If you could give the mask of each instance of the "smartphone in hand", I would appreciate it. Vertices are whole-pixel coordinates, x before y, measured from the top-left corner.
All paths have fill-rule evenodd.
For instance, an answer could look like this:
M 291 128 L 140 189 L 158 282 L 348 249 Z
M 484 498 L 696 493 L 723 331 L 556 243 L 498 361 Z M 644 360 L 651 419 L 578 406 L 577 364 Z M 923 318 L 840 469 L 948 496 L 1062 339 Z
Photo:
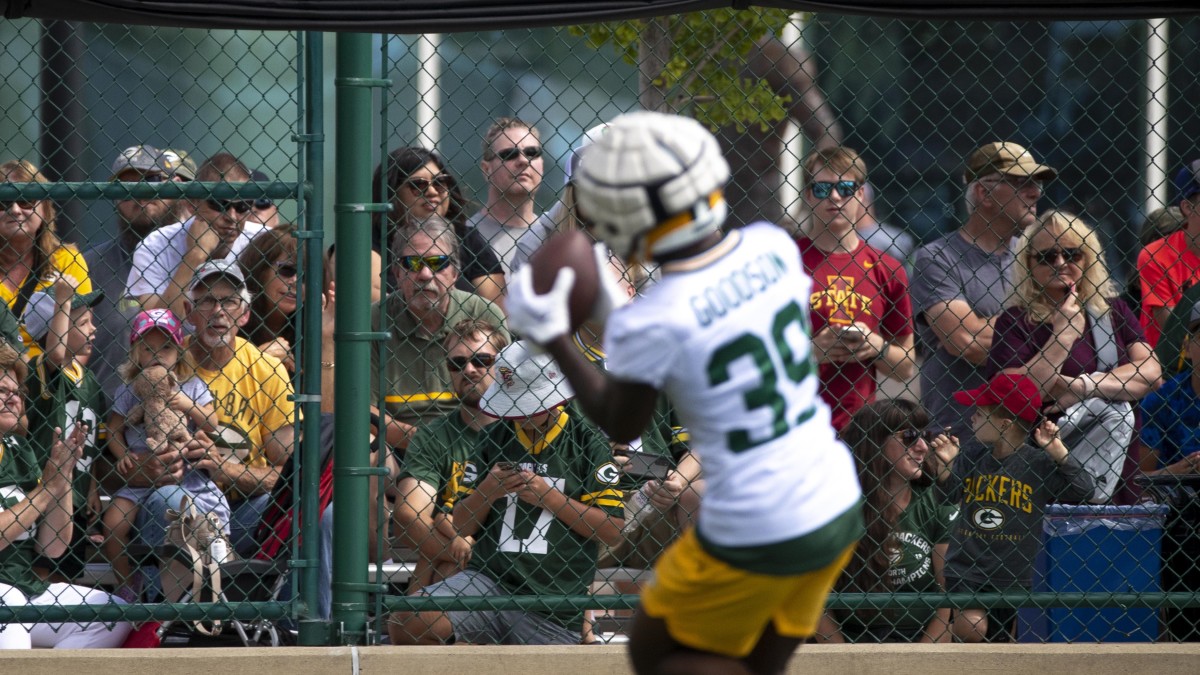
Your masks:
M 622 472 L 633 478 L 647 480 L 665 480 L 671 467 L 669 460 L 663 456 L 653 455 L 642 452 L 632 452 L 625 455 L 628 459 L 622 467 Z

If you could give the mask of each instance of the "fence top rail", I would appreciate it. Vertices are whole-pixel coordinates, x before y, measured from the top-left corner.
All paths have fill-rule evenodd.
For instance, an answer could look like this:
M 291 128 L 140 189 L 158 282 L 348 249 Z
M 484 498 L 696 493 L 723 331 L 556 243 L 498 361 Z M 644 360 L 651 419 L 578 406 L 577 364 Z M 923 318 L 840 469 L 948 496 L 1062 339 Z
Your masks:
M 243 199 L 296 199 L 302 194 L 309 196 L 313 191 L 312 184 L 280 181 L 266 183 L 178 182 L 142 183 L 96 181 L 47 183 L 31 182 L 0 182 L 0 201 L 34 200 L 51 199 L 60 201 L 69 199 L 98 200 L 142 199 L 158 197 L 166 199 L 190 198 Z

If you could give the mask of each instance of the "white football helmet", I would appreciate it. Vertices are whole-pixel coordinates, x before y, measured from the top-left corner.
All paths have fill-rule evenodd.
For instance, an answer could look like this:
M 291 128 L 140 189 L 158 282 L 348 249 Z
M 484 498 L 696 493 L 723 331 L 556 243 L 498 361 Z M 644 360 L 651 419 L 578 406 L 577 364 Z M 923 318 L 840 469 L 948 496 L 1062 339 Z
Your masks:
M 650 112 L 635 112 L 621 115 L 589 146 L 573 176 L 580 214 L 590 223 L 592 234 L 625 260 L 643 262 L 695 243 L 720 229 L 729 212 L 721 191 L 729 178 L 730 170 L 713 135 L 693 118 Z

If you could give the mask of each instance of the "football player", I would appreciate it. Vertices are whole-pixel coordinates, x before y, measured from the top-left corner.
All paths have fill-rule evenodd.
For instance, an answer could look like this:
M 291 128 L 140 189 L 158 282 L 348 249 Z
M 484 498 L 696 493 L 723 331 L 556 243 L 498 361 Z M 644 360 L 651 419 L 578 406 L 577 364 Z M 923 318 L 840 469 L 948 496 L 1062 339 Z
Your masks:
M 605 257 L 604 246 L 626 261 L 656 263 L 662 279 L 629 305 L 611 277 L 603 273 L 593 318 L 605 322 L 606 372 L 593 368 L 572 344 L 567 300 L 576 277 L 571 266 L 561 268 L 552 288 L 542 295 L 534 292 L 530 265 L 519 271 L 509 292 L 510 327 L 550 352 L 574 386 L 580 406 L 617 442 L 628 442 L 645 430 L 660 392 L 665 392 L 691 435 L 692 451 L 700 457 L 707 485 L 696 527 L 683 534 L 659 559 L 654 582 L 644 590 L 630 637 L 631 657 L 637 672 L 782 672 L 795 648 L 815 632 L 827 596 L 863 531 L 859 488 L 851 455 L 833 434 L 828 407 L 821 401 L 811 355 L 808 303 L 811 285 L 790 235 L 776 225 L 760 222 L 724 234 L 727 207 L 721 192 L 730 174 L 714 137 L 692 118 L 639 111 L 618 117 L 583 157 L 575 175 L 580 214 L 598 243 L 597 264 Z

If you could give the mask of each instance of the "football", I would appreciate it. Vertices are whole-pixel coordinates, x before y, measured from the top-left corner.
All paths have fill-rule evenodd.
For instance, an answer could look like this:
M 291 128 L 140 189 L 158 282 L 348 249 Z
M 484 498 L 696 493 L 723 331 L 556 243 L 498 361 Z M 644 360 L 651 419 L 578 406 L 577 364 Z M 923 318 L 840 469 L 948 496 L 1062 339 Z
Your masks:
M 568 303 L 571 331 L 577 330 L 592 314 L 599 288 L 599 275 L 593 250 L 594 241 L 582 231 L 573 230 L 552 234 L 530 257 L 528 263 L 532 268 L 532 279 L 534 290 L 539 294 L 547 293 L 553 286 L 559 270 L 570 266 L 575 272 L 575 279 Z

